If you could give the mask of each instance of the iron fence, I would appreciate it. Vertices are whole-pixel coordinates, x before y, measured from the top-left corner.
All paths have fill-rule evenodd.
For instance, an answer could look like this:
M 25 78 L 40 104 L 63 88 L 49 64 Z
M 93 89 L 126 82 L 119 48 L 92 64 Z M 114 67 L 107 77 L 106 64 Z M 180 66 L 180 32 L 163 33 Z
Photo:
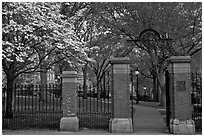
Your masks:
M 171 113 L 171 109 L 170 111 L 171 107 L 170 92 L 170 74 L 168 70 L 166 70 L 165 73 L 165 82 L 166 96 L 166 127 L 168 127 L 169 132 L 170 130 L 170 125 Z
M 202 77 L 201 73 L 195 72 L 191 74 L 191 81 L 192 79 L 191 88 L 192 86 L 191 95 L 191 101 L 193 108 L 192 115 L 192 119 L 193 119 L 195 123 L 195 127 L 197 131 L 202 131 Z
M 7 106 L 7 92 L 8 92 L 6 87 L 3 88 L 2 97 L 2 103 L 3 125 L 3 129 L 19 129 L 40 128 L 59 128 L 59 123 L 62 116 L 61 101 L 61 88 L 62 90 L 61 84 L 59 85 L 53 84 L 51 85 L 15 85 L 13 88 L 12 103 L 11 107 L 10 112 L 7 110 L 6 112 Z M 8 112 L 13 116 L 8 118 L 6 116 Z
M 81 85 L 79 85 L 78 88 L 78 110 L 77 115 L 79 119 L 79 127 L 94 128 L 100 128 L 107 129 L 109 126 L 109 121 L 111 117 L 112 113 L 111 112 L 111 76 L 109 71 L 105 73 L 104 74 L 100 82 L 97 83 L 89 86 L 87 88 L 85 92 Z

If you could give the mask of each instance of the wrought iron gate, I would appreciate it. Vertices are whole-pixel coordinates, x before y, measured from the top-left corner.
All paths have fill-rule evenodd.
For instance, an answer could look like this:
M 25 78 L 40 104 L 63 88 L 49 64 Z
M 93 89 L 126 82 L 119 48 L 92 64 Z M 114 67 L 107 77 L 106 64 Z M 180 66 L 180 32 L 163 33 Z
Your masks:
M 168 70 L 166 70 L 165 75 L 165 79 L 166 93 L 166 125 L 168 128 L 170 132 L 170 120 L 171 116 L 170 105 L 171 104 L 170 101 L 170 74 Z
M 136 96 L 134 91 L 133 76 L 133 70 L 131 70 L 130 73 L 130 101 L 131 103 L 130 108 L 131 112 L 130 110 L 131 114 L 132 121 L 132 125 L 134 128 L 134 101 L 136 101 Z
M 192 115 L 192 119 L 194 120 L 195 124 L 195 128 L 197 132 L 202 132 L 202 77 L 201 73 L 196 72 L 192 72 L 191 75 L 191 103 L 193 108 Z
M 79 126 L 80 128 L 84 127 L 89 128 L 99 128 L 108 129 L 109 127 L 109 121 L 111 117 L 112 113 L 111 112 L 111 85 L 112 75 L 111 71 L 108 71 L 104 73 L 100 81 L 95 84 L 88 86 L 87 89 L 86 95 L 82 93 L 84 92 L 81 86 L 79 84 L 78 89 L 78 110 L 77 115 L 79 119 Z

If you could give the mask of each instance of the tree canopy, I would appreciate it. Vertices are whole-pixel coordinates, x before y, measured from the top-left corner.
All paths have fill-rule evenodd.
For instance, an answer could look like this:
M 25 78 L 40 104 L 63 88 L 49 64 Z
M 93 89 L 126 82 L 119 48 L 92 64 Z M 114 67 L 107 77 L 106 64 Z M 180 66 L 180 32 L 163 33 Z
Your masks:
M 67 61 L 71 61 L 70 59 L 77 59 L 82 61 L 86 57 L 85 47 L 85 43 L 81 42 L 77 37 L 73 23 L 72 18 L 65 18 L 60 12 L 61 3 L 48 3 L 34 2 L 32 3 L 28 2 L 24 3 L 24 2 L 19 3 L 15 2 L 8 2 L 2 4 L 2 16 L 3 20 L 2 27 L 2 39 L 3 55 L 2 53 L 3 61 L 3 68 L 5 72 L 9 71 L 11 66 L 15 68 L 15 72 L 18 72 L 18 74 L 31 72 L 33 71 L 37 71 L 39 67 L 43 60 L 48 60 L 50 66 L 59 59 L 66 59 Z M 55 58 L 59 53 L 66 56 Z
M 123 57 L 128 56 L 131 60 L 136 61 L 137 65 L 132 65 L 132 67 L 140 67 L 141 74 L 146 77 L 153 79 L 153 83 L 156 82 L 160 85 L 162 91 L 164 84 L 162 77 L 167 67 L 165 63 L 166 59 L 171 56 L 185 55 L 200 58 L 200 55 L 196 56 L 202 49 L 202 2 L 171 2 L 167 3 L 161 2 L 72 2 L 2 2 L 2 66 L 7 78 L 8 96 L 8 103 L 12 101 L 12 86 L 16 78 L 23 73 L 40 72 L 48 69 L 58 62 L 63 68 L 65 64 L 73 64 L 78 67 L 82 67 L 85 71 L 87 67 L 92 69 L 99 81 L 107 67 L 108 61 L 112 56 L 117 57 Z M 157 40 L 152 45 L 152 41 L 146 42 L 140 40 L 140 34 L 145 30 L 153 30 L 158 33 L 159 39 L 168 39 L 167 41 Z M 149 32 L 149 39 L 153 40 L 153 36 Z M 11 112 L 11 104 L 8 104 L 8 108 Z M 133 40 L 131 43 L 126 40 Z
M 2 5 L 2 26 L 3 68 L 7 75 L 10 69 L 15 67 L 14 71 L 16 77 L 22 73 L 27 73 L 35 71 L 40 71 L 38 67 L 46 61 L 48 66 L 52 66 L 55 62 L 66 61 L 77 64 L 83 64 L 87 61 L 96 62 L 98 61 L 97 57 L 100 53 L 99 59 L 103 60 L 100 56 L 107 52 L 96 52 L 97 50 L 91 50 L 96 45 L 105 51 L 105 49 L 112 52 L 114 56 L 127 56 L 131 52 L 135 52 L 137 57 L 142 58 L 142 55 L 149 56 L 149 60 L 150 68 L 162 63 L 167 57 L 174 55 L 193 55 L 201 50 L 201 11 L 201 3 L 192 2 L 188 3 L 176 2 L 178 3 L 167 3 L 159 2 L 155 3 L 125 2 L 98 2 L 94 3 L 90 2 L 65 2 L 61 3 L 53 2 L 4 2 Z M 146 29 L 153 29 L 159 32 L 161 38 L 171 39 L 171 42 L 161 42 L 155 47 L 144 45 L 144 43 L 138 42 L 134 42 L 135 45 L 124 43 L 120 44 L 121 41 L 138 39 L 140 32 Z M 91 55 L 92 59 L 87 57 Z

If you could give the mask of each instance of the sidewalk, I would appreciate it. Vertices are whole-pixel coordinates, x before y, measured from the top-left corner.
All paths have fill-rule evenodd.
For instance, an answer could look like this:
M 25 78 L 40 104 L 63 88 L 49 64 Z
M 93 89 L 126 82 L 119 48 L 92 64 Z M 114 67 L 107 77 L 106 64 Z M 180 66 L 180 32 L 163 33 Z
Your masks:
M 153 102 L 140 102 L 140 104 L 138 104 L 134 105 L 134 117 L 133 119 L 134 123 L 133 128 L 134 126 L 134 133 L 130 133 L 127 135 L 164 135 L 169 133 L 166 131 L 165 123 L 161 115 L 158 111 L 158 104 Z M 1 133 L 4 135 L 105 135 L 124 135 L 125 133 L 124 134 L 118 133 L 119 134 L 109 133 L 108 130 L 94 129 L 88 129 L 84 128 L 78 132 L 66 132 L 51 130 L 35 130 L 37 129 L 31 130 L 6 130 Z
M 135 105 L 134 108 L 134 116 L 133 120 L 134 122 L 134 132 L 140 134 L 138 133 L 147 134 L 166 134 L 168 133 L 167 130 L 165 123 L 165 122 L 162 116 L 158 111 L 159 108 L 162 108 L 158 106 L 160 104 L 153 102 L 140 102 L 140 103 Z

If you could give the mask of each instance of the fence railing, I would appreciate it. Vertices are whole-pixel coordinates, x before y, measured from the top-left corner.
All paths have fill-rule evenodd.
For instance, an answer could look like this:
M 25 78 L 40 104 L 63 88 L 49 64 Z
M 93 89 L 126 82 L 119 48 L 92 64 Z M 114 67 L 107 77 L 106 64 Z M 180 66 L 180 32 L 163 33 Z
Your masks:
M 79 127 L 94 128 L 102 128 L 107 129 L 109 125 L 109 121 L 111 117 L 112 113 L 111 112 L 111 76 L 109 72 L 108 72 L 102 76 L 104 77 L 102 78 L 100 83 L 94 84 L 87 87 L 86 93 L 82 93 L 85 92 L 83 88 L 79 84 L 78 89 L 78 110 L 77 114 L 79 119 Z
M 193 109 L 192 115 L 192 119 L 193 119 L 195 123 L 195 127 L 197 131 L 202 131 L 202 77 L 201 73 L 198 73 L 196 72 L 191 74 L 191 78 L 192 82 L 191 85 L 192 90 L 191 91 L 191 101 Z
M 7 91 L 6 86 L 4 89 L 3 87 L 2 97 L 2 101 L 3 123 L 3 129 L 13 129 L 36 128 L 58 128 L 59 126 L 60 118 L 62 117 L 61 102 L 61 88 L 62 90 L 61 84 L 59 85 L 53 84 L 51 85 L 15 85 L 13 89 L 12 102 L 11 109 L 12 117 L 8 118 L 5 117 L 8 112 L 7 110 L 6 112 L 7 106 Z

